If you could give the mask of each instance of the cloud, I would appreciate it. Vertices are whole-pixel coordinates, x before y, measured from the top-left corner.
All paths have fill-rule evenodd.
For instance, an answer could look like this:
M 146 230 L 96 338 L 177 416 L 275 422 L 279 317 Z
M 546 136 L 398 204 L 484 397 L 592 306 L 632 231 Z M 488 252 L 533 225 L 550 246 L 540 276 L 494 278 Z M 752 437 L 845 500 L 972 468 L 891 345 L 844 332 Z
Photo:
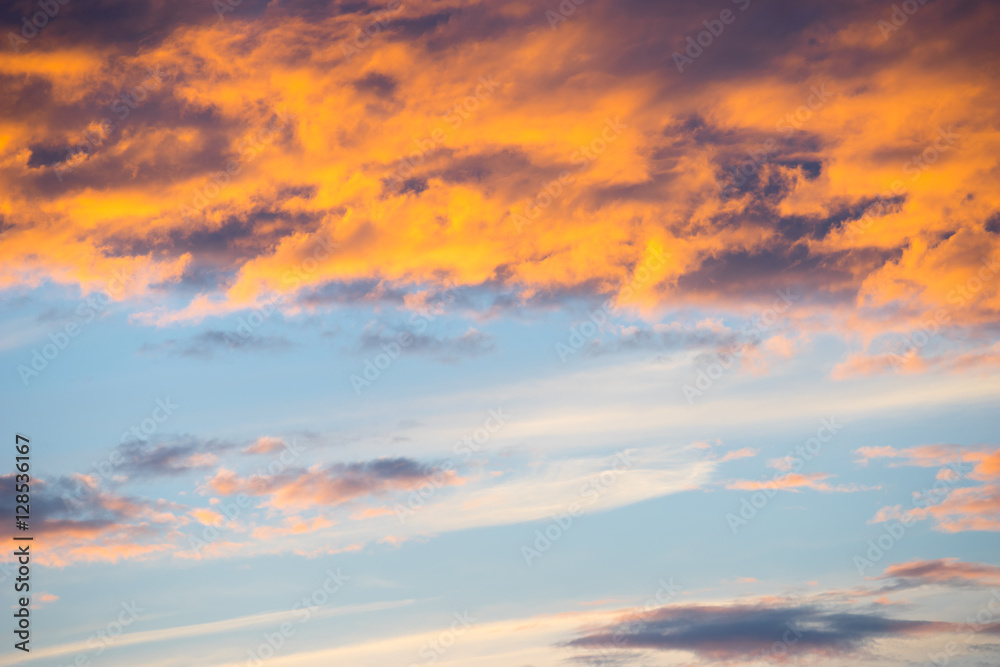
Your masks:
M 161 440 L 156 442 L 132 440 L 118 446 L 112 456 L 112 460 L 121 459 L 114 469 L 122 474 L 142 478 L 178 475 L 190 471 L 211 468 L 218 462 L 218 455 L 230 451 L 237 446 L 233 443 L 217 440 L 202 440 L 192 437 L 182 437 L 172 440 Z
M 218 525 L 224 522 L 224 519 L 222 515 L 212 510 L 201 508 L 198 508 L 191 510 L 190 515 L 204 525 Z
M 278 452 L 285 448 L 286 444 L 283 439 L 269 436 L 262 436 L 241 451 L 245 454 L 268 454 Z
M 41 592 L 32 596 L 32 604 L 31 606 L 32 610 L 41 608 L 51 603 L 60 600 L 59 596 L 45 592 Z
M 985 481 L 1000 479 L 1000 449 L 994 449 L 991 445 L 971 446 L 935 444 L 900 449 L 887 446 L 875 447 L 862 447 L 854 450 L 860 463 L 865 464 L 870 460 L 878 458 L 895 459 L 890 465 L 928 467 L 949 466 L 948 470 L 965 474 L 974 479 Z
M 453 363 L 461 359 L 484 355 L 494 350 L 495 342 L 494 337 L 470 327 L 466 332 L 458 336 L 435 336 L 405 331 L 396 333 L 367 331 L 360 337 L 357 350 L 359 354 L 366 354 L 385 351 L 386 346 L 400 346 L 403 350 L 425 355 L 442 362 Z M 404 348 L 400 341 L 408 341 Z
M 755 659 L 779 662 L 805 658 L 858 656 L 878 640 L 947 632 L 953 629 L 951 624 L 925 621 L 891 619 L 878 614 L 850 612 L 816 605 L 779 603 L 771 603 L 716 605 L 673 605 L 647 612 L 632 615 L 622 622 L 591 631 L 567 644 L 572 647 L 596 649 L 613 646 L 635 649 L 690 652 L 702 661 L 751 663 Z
M 923 467 L 941 467 L 931 490 L 916 494 L 915 507 L 904 512 L 900 505 L 880 508 L 871 522 L 876 523 L 906 517 L 915 520 L 933 520 L 937 529 L 946 532 L 981 531 L 1000 531 L 1000 450 L 991 445 L 968 447 L 957 445 L 926 445 L 902 449 L 889 447 L 864 447 L 854 451 L 864 463 L 877 458 L 891 459 L 892 464 Z M 957 486 L 962 482 L 983 482 L 977 486 Z
M 912 355 L 910 370 L 973 369 L 1000 359 L 987 336 L 1000 311 L 996 188 L 998 95 L 988 71 L 972 65 L 993 57 L 986 47 L 999 19 L 990 2 L 929 3 L 900 31 L 882 40 L 869 2 L 794 8 L 781 1 L 752 4 L 733 27 L 681 73 L 671 58 L 705 22 L 704 5 L 688 0 L 660 3 L 593 0 L 553 31 L 542 14 L 513 3 L 410 2 L 349 59 L 343 50 L 366 19 L 366 4 L 245 1 L 221 22 L 214 12 L 141 1 L 125 13 L 112 4 L 79 0 L 82 10 L 60 13 L 22 53 L 0 56 L 0 78 L 11 93 L 2 104 L 0 183 L 4 194 L 0 288 L 53 282 L 99 291 L 118 270 L 132 277 L 119 295 L 140 323 L 176 324 L 236 312 L 277 294 L 293 296 L 286 307 L 330 308 L 345 303 L 397 302 L 407 287 L 435 290 L 447 285 L 491 291 L 498 307 L 549 308 L 573 298 L 610 298 L 649 315 L 707 307 L 735 314 L 791 282 L 803 288 L 795 324 L 861 341 L 834 374 L 838 377 L 885 370 L 885 350 L 867 344 L 889 331 L 909 336 L 943 308 L 949 317 L 932 349 Z M 165 353 L 204 358 L 220 348 L 215 328 L 189 340 L 174 338 L 162 344 Z M 609 350 L 684 345 L 690 341 L 649 328 L 610 344 Z M 637 290 L 625 291 L 650 246 L 671 254 L 661 273 Z M 469 332 L 461 340 L 424 343 L 434 355 L 481 354 L 489 345 Z M 107 91 L 134 91 L 153 71 L 159 84 L 124 108 Z M 244 349 L 281 349 L 288 341 L 257 336 Z M 309 255 L 318 240 L 338 244 L 319 260 Z M 287 71 L 301 72 L 312 84 L 305 96 Z M 165 305 L 143 311 L 152 296 Z M 775 340 L 773 354 L 791 349 Z M 961 326 L 975 335 L 953 336 Z
M 40 548 L 38 558 L 44 564 L 55 567 L 63 567 L 72 563 L 110 561 L 146 557 L 171 549 L 165 534 L 185 522 L 176 513 L 181 507 L 163 500 L 151 501 L 128 497 L 100 490 L 95 479 L 80 474 L 70 477 L 59 477 L 48 481 L 37 478 L 33 479 L 31 503 L 34 518 L 30 520 L 31 532 Z M 0 491 L 4 493 L 1 508 L 13 515 L 15 475 L 0 476 Z
M 372 461 L 346 464 L 333 464 L 325 467 L 315 466 L 308 469 L 298 468 L 287 468 L 275 475 L 267 476 L 258 475 L 242 478 L 234 472 L 223 467 L 205 484 L 208 489 L 221 495 L 232 495 L 242 493 L 252 496 L 267 496 L 271 505 L 285 509 L 340 505 L 365 496 L 380 496 L 393 491 L 411 490 L 425 484 L 450 485 L 461 484 L 465 481 L 453 471 L 441 469 L 405 458 L 385 458 Z
M 1000 531 L 1000 485 L 992 484 L 969 488 L 958 488 L 948 491 L 943 500 L 926 508 L 916 508 L 909 511 L 909 515 L 916 519 L 934 519 L 937 529 L 947 532 L 982 531 Z
M 311 520 L 305 519 L 299 516 L 290 516 L 284 518 L 279 526 L 259 526 L 253 530 L 250 537 L 260 541 L 271 541 L 278 537 L 283 537 L 310 533 L 322 530 L 334 525 L 333 522 L 321 516 L 316 517 Z
M 867 446 L 853 450 L 857 457 L 856 462 L 862 465 L 867 465 L 870 459 L 876 458 L 891 457 L 897 456 L 897 450 L 889 446 L 883 446 L 871 447 Z
M 741 449 L 729 451 L 719 459 L 719 462 L 723 462 L 756 456 L 758 452 L 758 450 L 750 448 L 741 448 Z
M 824 481 L 834 475 L 823 473 L 786 473 L 769 481 L 737 480 L 727 482 L 725 488 L 735 490 L 758 490 L 762 489 L 791 490 L 806 488 L 826 492 L 852 492 L 864 490 L 869 490 L 869 488 L 855 485 L 832 485 Z
M 336 281 L 314 287 L 306 288 L 298 298 L 298 302 L 309 307 L 328 307 L 332 305 L 355 304 L 370 302 L 375 303 L 402 304 L 407 294 L 405 290 L 395 288 L 375 279 L 368 279 L 349 282 Z
M 888 566 L 879 579 L 893 579 L 897 587 L 906 588 L 932 584 L 949 586 L 977 588 L 994 587 L 1000 585 L 1000 567 L 976 562 L 963 562 L 956 558 L 946 558 L 931 560 L 917 560 Z
M 224 349 L 228 351 L 264 351 L 268 352 L 289 350 L 293 345 L 288 339 L 282 336 L 249 334 L 245 335 L 236 331 L 208 330 L 187 339 L 167 339 L 158 343 L 146 343 L 140 349 L 140 353 L 163 353 L 183 357 L 206 359 L 211 358 Z
M 891 656 L 879 647 L 879 641 L 911 639 L 937 635 L 951 637 L 968 629 L 969 625 L 947 622 L 889 618 L 884 609 L 898 603 L 889 598 L 895 594 L 921 586 L 935 585 L 964 590 L 995 586 L 1000 579 L 1000 567 L 948 558 L 935 560 L 918 560 L 890 565 L 875 580 L 879 586 L 819 591 L 803 595 L 742 598 L 718 603 L 677 603 L 647 604 L 646 608 L 618 610 L 610 623 L 590 623 L 563 646 L 599 652 L 576 655 L 571 659 L 582 663 L 607 657 L 629 665 L 650 657 L 649 651 L 684 651 L 704 662 L 744 665 L 767 663 L 855 664 L 863 660 L 880 660 L 897 657 L 897 643 Z M 989 635 L 1000 635 L 1000 624 L 987 619 L 977 628 L 990 643 Z M 735 580 L 750 583 L 757 581 L 751 577 Z
M 278 611 L 249 615 L 202 623 L 151 630 L 135 631 L 127 633 L 116 641 L 117 646 L 130 646 L 158 642 L 176 641 L 184 638 L 215 635 L 249 628 L 279 625 L 293 620 L 300 621 L 300 617 L 295 615 L 295 611 Z M 361 604 L 332 606 L 311 610 L 311 617 L 322 618 L 399 608 L 413 604 L 412 599 Z M 52 645 L 37 649 L 33 658 L 51 658 L 55 656 L 85 653 L 93 649 L 93 640 Z M 0 657 L 0 665 L 17 664 L 18 658 Z M 324 583 L 328 586 L 337 583 L 329 579 Z
M 736 333 L 715 328 L 685 327 L 676 322 L 670 325 L 657 325 L 650 327 L 625 327 L 618 333 L 610 332 L 598 338 L 588 341 L 585 351 L 593 355 L 639 351 L 671 351 L 712 346 L 716 347 L 731 346 L 737 338 Z
M 768 461 L 768 466 L 778 471 L 770 480 L 732 480 L 725 482 L 725 488 L 733 490 L 787 490 L 810 489 L 825 492 L 848 492 L 866 491 L 881 488 L 855 485 L 837 485 L 831 484 L 825 481 L 835 476 L 828 473 L 817 472 L 811 473 L 798 473 L 795 464 L 797 460 L 793 457 L 783 457 Z M 757 453 L 752 450 L 739 450 L 748 452 Z
M 837 364 L 831 372 L 831 377 L 836 380 L 876 375 L 892 372 L 913 373 L 936 371 L 959 373 L 986 369 L 1000 364 L 1000 345 L 995 343 L 987 347 L 973 352 L 950 351 L 939 354 L 923 354 L 916 349 L 909 349 L 903 353 L 889 353 L 873 354 L 851 353 L 847 359 Z

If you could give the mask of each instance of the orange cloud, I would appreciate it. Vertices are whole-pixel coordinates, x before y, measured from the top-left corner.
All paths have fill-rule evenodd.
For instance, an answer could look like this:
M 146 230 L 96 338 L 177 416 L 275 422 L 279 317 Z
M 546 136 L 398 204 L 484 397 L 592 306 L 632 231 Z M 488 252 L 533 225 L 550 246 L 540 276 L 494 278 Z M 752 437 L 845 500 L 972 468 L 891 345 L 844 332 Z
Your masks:
M 191 510 L 190 515 L 204 525 L 218 525 L 224 522 L 224 519 L 222 515 L 214 511 L 202 508 L 198 508 Z
M 934 518 L 939 529 L 946 532 L 983 531 L 1000 531 L 1000 485 L 993 484 L 969 488 L 952 489 L 941 502 L 924 509 L 911 510 L 912 515 L 917 518 Z
M 391 491 L 410 490 L 426 485 L 443 486 L 461 484 L 465 481 L 452 470 L 442 470 L 421 465 L 409 459 L 395 458 L 348 464 L 336 464 L 323 468 L 316 466 L 306 469 L 297 468 L 285 470 L 275 475 L 241 478 L 232 470 L 221 469 L 207 483 L 208 488 L 221 495 L 245 494 L 253 496 L 267 496 L 270 505 L 283 509 L 338 505 L 369 495 L 382 495 Z
M 743 448 L 727 452 L 723 457 L 718 460 L 721 462 L 725 462 L 730 460 L 734 460 L 756 456 L 758 452 L 757 450 L 750 448 Z
M 972 464 L 967 471 L 970 478 L 980 481 L 988 481 L 1000 479 L 1000 449 L 990 450 L 989 445 L 971 448 L 954 445 L 924 445 L 916 447 L 901 449 L 890 447 L 862 447 L 855 450 L 861 464 L 866 464 L 871 459 L 880 458 L 897 459 L 892 465 L 905 465 L 922 467 L 953 466 L 962 468 L 965 463 Z M 938 474 L 938 479 L 946 481 L 955 479 L 959 472 L 953 468 L 943 468 Z
M 280 526 L 261 526 L 254 529 L 251 534 L 252 538 L 266 542 L 282 536 L 304 534 L 318 531 L 333 525 L 335 523 L 323 517 L 316 517 L 309 521 L 298 516 L 285 517 Z
M 880 578 L 885 579 L 901 579 L 923 583 L 956 584 L 960 585 L 993 586 L 1000 584 L 1000 567 L 976 562 L 963 562 L 956 558 L 946 558 L 934 560 L 918 560 L 892 565 L 886 568 Z
M 32 596 L 31 610 L 39 609 L 55 601 L 59 600 L 59 596 L 44 592 Z
M 248 454 L 264 454 L 276 452 L 281 450 L 285 447 L 285 443 L 282 439 L 268 436 L 262 436 L 249 446 L 243 449 L 243 453 Z
M 896 465 L 927 467 L 947 466 L 938 471 L 933 488 L 919 497 L 915 507 L 905 512 L 912 519 L 932 519 L 937 529 L 947 532 L 978 531 L 1000 531 L 1000 486 L 995 482 L 1000 481 L 1000 450 L 987 446 L 969 448 L 951 445 L 925 445 L 906 449 L 897 449 L 890 447 L 864 447 L 854 451 L 864 462 L 877 458 L 893 459 Z M 881 508 L 870 522 L 877 523 L 899 518 L 904 514 L 900 505 Z M 962 481 L 985 482 L 977 486 L 956 487 Z
M 705 60 L 683 75 L 649 57 L 703 14 L 701 7 L 682 5 L 669 17 L 637 7 L 629 16 L 598 0 L 553 31 L 522 4 L 418 1 L 406 4 L 395 21 L 433 25 L 420 33 L 383 35 L 347 58 L 343 47 L 356 37 L 356 16 L 336 14 L 301 17 L 277 7 L 243 20 L 164 22 L 161 38 L 141 50 L 51 41 L 31 58 L 0 57 L 0 70 L 22 94 L 44 95 L 44 108 L 12 109 L 0 123 L 0 288 L 54 282 L 128 302 L 137 323 L 171 325 L 223 314 L 279 296 L 290 313 L 318 289 L 368 280 L 417 292 L 444 285 L 499 285 L 524 302 L 565 290 L 586 289 L 649 313 L 692 306 L 738 309 L 790 282 L 801 285 L 807 297 L 794 316 L 802 329 L 834 329 L 863 345 L 834 370 L 835 377 L 885 371 L 888 357 L 868 344 L 886 333 L 908 334 L 945 309 L 949 326 L 988 327 L 1000 311 L 997 163 L 999 94 L 982 48 L 998 24 L 993 5 L 977 2 L 959 14 L 932 2 L 921 10 L 927 18 L 887 45 L 872 36 L 870 6 L 850 3 L 753 50 L 733 33 L 717 53 L 755 60 L 739 77 Z M 902 354 L 908 372 L 997 362 L 1000 352 L 971 340 L 965 348 L 939 358 L 928 349 Z M 148 306 L 143 297 L 203 274 L 222 277 L 183 305 Z M 101 91 L 135 89 L 152 69 L 162 78 L 123 119 L 107 110 Z M 656 277 L 626 293 L 643 258 L 654 251 L 668 258 Z M 780 335 L 766 345 L 777 358 L 794 354 L 793 340 Z
M 738 480 L 727 482 L 725 488 L 735 490 L 760 490 L 764 489 L 781 490 L 796 490 L 802 488 L 806 488 L 826 492 L 852 492 L 862 490 L 867 490 L 867 488 L 854 485 L 832 485 L 822 480 L 830 479 L 832 475 L 824 473 L 811 473 L 807 474 L 793 473 L 778 474 L 771 480 L 760 481 L 748 480 Z

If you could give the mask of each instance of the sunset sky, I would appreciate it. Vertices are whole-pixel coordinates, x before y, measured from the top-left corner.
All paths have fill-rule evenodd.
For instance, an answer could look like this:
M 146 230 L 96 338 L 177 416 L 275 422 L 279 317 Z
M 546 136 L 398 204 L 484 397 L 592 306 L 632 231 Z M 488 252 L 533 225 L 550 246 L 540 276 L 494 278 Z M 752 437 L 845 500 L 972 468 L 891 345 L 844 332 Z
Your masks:
M 22 433 L 32 439 L 32 652 L 14 651 L 7 625 L 0 665 L 195 667 L 444 666 L 501 667 L 759 665 L 984 667 L 1000 663 L 1000 4 L 955 0 L 802 2 L 753 0 L 416 0 L 383 4 L 331 0 L 21 0 L 5 3 L 0 50 L 0 413 L 7 442 Z M 14 530 L 13 448 L 0 475 L 6 544 Z M 0 567 L 0 585 L 13 605 L 11 555 Z

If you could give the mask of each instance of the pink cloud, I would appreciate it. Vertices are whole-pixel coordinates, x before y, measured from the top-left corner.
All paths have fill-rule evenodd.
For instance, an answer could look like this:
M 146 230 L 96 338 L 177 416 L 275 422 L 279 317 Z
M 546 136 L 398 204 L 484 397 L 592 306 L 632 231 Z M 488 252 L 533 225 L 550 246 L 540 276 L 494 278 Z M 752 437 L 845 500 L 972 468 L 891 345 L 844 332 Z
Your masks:
M 759 451 L 751 448 L 741 448 L 741 449 L 728 452 L 721 458 L 720 457 L 719 462 L 723 462 L 756 456 Z

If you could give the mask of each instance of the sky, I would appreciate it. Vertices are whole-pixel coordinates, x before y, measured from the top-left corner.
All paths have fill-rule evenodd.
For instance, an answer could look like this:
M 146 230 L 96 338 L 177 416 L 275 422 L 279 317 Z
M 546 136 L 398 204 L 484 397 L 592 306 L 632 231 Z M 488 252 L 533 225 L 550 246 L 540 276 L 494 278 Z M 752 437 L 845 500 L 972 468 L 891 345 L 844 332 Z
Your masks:
M 1000 663 L 1000 90 L 999 7 L 993 1 L 571 0 L 505 1 L 15 0 L 0 12 L 0 415 L 4 439 L 31 438 L 31 652 L 16 651 L 7 628 L 0 666 L 275 667 L 425 665 L 503 667 L 759 665 L 984 667 Z M 15 531 L 14 447 L 0 469 L 0 500 L 8 545 Z M 12 549 L 0 566 L 4 600 L 16 609 Z

